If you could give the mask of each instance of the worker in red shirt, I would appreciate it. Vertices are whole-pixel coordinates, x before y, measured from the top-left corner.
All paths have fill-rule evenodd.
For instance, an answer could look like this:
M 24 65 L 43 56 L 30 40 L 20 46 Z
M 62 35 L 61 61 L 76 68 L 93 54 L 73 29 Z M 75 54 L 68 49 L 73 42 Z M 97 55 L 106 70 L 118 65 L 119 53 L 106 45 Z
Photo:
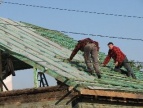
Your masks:
M 79 50 L 83 52 L 84 52 L 84 57 L 85 61 L 88 71 L 90 74 L 94 74 L 94 69 L 96 73 L 96 76 L 97 74 L 98 78 L 101 78 L 100 70 L 99 69 L 98 56 L 99 46 L 98 42 L 94 41 L 93 40 L 89 38 L 86 38 L 82 40 L 79 40 L 72 53 L 69 59 L 69 61 L 71 61 L 75 55 L 76 55 Z M 93 69 L 92 67 L 93 65 Z
M 115 63 L 115 67 L 114 70 L 121 73 L 122 72 L 120 68 L 123 66 L 124 66 L 128 73 L 127 72 L 128 77 L 132 76 L 132 78 L 136 79 L 136 78 L 131 67 L 127 58 L 125 54 L 121 51 L 119 47 L 113 46 L 115 45 L 111 42 L 109 42 L 108 45 L 109 49 L 108 54 L 103 63 L 102 66 L 106 66 L 106 64 L 108 64 L 108 63 L 112 57 Z

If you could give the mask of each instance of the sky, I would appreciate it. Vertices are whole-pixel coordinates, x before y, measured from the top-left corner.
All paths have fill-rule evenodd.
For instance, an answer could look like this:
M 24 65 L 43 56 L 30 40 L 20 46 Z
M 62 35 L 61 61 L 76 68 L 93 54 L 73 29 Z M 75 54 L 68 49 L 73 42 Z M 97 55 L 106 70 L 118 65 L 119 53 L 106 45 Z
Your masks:
M 21 21 L 33 24 L 53 30 L 82 33 L 89 34 L 99 35 L 115 37 L 119 37 L 137 39 L 143 39 L 143 4 L 143 0 L 3 0 L 4 3 L 0 4 L 0 17 L 8 18 L 15 21 Z M 76 40 L 82 39 L 88 37 L 94 40 L 99 42 L 100 47 L 100 51 L 106 54 L 108 53 L 108 49 L 107 44 L 109 42 L 113 42 L 117 46 L 121 48 L 121 49 L 126 55 L 129 60 L 133 60 L 143 62 L 143 41 L 138 40 L 120 39 L 104 37 L 96 36 L 84 35 L 67 33 L 67 35 L 71 37 Z M 16 72 L 16 76 L 13 77 L 13 81 L 14 89 L 18 89 L 27 88 L 33 87 L 33 69 L 25 70 Z M 12 4 L 7 3 L 9 2 L 23 4 L 39 6 L 51 7 L 53 8 L 44 8 L 28 6 Z M 46 75 L 49 85 L 56 85 L 55 81 L 51 76 Z M 78 12 L 73 11 L 61 10 L 59 9 L 79 10 Z M 98 13 L 114 14 L 115 15 L 96 14 Z M 124 17 L 122 15 L 130 16 L 138 16 L 136 17 Z M 80 11 L 88 11 L 87 13 Z M 121 16 L 115 16 L 120 14 Z M 141 16 L 142 18 L 136 18 Z

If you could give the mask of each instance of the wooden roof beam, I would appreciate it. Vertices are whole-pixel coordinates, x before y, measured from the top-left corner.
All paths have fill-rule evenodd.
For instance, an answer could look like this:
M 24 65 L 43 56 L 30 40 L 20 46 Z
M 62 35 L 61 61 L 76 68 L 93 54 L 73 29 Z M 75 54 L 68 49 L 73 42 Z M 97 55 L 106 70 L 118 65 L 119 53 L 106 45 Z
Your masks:
M 138 94 L 134 93 L 123 92 L 115 91 L 109 91 L 105 90 L 107 91 L 103 90 L 97 90 L 85 89 L 81 89 L 80 92 L 80 94 L 87 95 L 88 95 L 103 96 L 116 98 L 120 98 L 135 99 L 143 99 L 143 94 L 139 94 L 138 92 Z

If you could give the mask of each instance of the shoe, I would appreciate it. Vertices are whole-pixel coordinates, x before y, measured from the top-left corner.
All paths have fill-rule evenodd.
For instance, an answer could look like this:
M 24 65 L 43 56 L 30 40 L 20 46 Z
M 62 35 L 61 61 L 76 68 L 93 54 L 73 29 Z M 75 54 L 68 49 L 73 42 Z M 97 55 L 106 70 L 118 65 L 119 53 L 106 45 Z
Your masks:
M 98 79 L 101 79 L 101 75 L 99 74 L 97 74 Z
M 130 71 L 129 73 L 128 71 L 127 76 L 130 77 L 131 75 Z
M 133 79 L 137 79 L 136 78 L 135 74 L 132 73 L 131 75 Z
M 129 73 L 128 71 L 128 77 L 133 77 L 131 78 L 136 79 L 136 77 L 134 73 Z

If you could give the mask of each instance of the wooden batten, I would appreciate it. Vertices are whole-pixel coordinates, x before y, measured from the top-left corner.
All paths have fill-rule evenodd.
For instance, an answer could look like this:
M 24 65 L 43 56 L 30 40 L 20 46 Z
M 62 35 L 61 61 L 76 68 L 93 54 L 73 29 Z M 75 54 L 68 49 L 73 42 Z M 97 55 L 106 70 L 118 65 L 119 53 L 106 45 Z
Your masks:
M 107 97 L 120 98 L 135 99 L 143 99 L 143 94 L 139 94 L 138 92 L 138 94 L 134 93 L 123 92 L 122 90 L 122 92 L 116 91 L 109 91 L 105 90 L 107 91 L 103 90 L 97 90 L 85 89 L 81 89 L 80 92 L 80 94 L 84 95 L 88 95 L 103 96 Z

